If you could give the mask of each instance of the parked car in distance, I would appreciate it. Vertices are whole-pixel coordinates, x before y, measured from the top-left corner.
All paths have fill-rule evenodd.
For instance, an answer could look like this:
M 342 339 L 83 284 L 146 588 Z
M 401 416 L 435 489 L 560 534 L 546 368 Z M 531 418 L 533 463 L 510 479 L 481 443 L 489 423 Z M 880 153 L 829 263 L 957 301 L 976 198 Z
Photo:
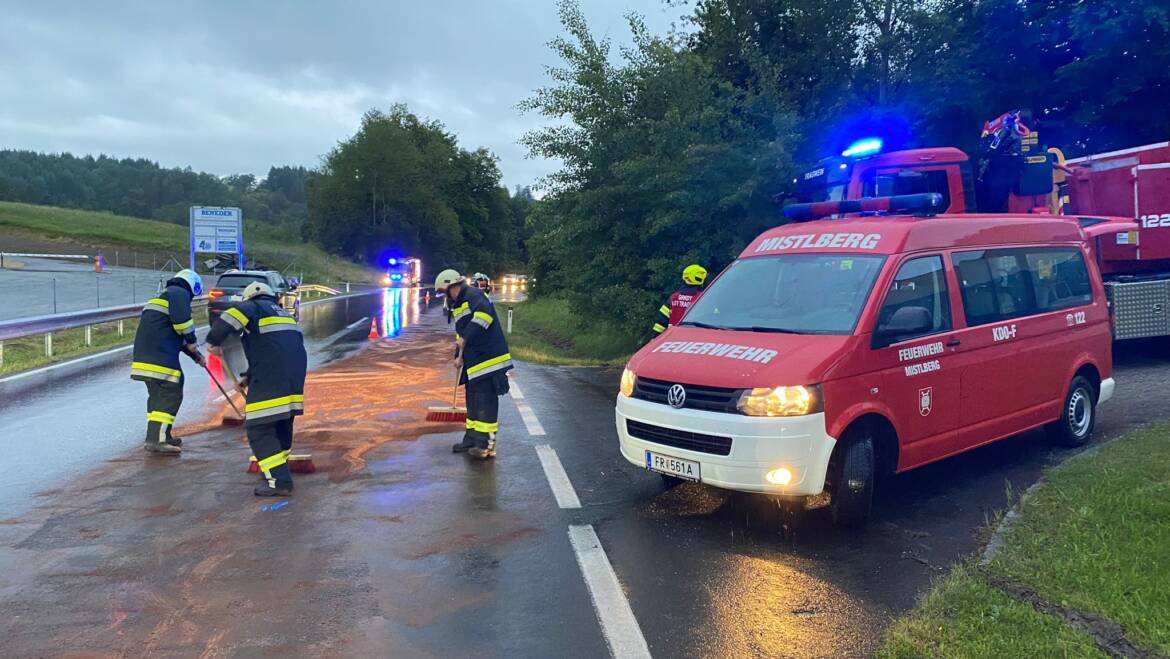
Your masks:
M 297 289 L 298 281 L 285 279 L 278 271 L 250 270 L 231 270 L 220 275 L 214 287 L 208 291 L 208 309 L 209 323 L 213 324 L 225 310 L 241 300 L 241 294 L 246 286 L 257 281 L 268 284 L 276 294 L 281 306 L 299 320 L 299 309 L 300 301 Z

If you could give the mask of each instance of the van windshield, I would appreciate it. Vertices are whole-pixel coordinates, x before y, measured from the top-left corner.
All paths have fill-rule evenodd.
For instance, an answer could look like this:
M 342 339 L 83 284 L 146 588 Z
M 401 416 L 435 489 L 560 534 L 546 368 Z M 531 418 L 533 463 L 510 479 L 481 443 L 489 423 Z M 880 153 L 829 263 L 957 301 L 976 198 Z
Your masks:
M 881 256 L 867 256 L 831 254 L 791 254 L 742 259 L 733 263 L 692 306 L 681 324 L 721 329 L 808 334 L 848 334 L 852 332 L 885 258 Z

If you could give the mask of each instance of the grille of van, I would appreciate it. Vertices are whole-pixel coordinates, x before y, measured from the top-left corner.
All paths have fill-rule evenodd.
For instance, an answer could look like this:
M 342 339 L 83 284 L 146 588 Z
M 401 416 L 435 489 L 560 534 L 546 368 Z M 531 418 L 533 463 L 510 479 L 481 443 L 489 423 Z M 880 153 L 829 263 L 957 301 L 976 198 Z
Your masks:
M 732 441 L 731 437 L 716 436 L 662 427 L 627 419 L 627 431 L 633 437 L 662 445 L 715 455 L 726 456 L 730 454 Z
M 688 384 L 681 384 L 686 392 L 684 408 L 731 413 L 738 413 L 737 403 L 743 389 L 722 388 Z M 667 391 L 676 383 L 639 377 L 636 381 L 633 397 L 656 403 L 667 404 Z

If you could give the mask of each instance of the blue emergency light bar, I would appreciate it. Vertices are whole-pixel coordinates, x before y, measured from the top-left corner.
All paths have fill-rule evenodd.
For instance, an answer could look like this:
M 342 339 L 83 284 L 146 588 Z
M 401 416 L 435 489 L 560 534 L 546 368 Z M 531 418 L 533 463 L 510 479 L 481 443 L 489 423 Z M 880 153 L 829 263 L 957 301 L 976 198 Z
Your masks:
M 390 266 L 391 265 L 396 265 L 397 263 L 397 259 L 395 258 L 390 258 L 388 262 Z
M 872 155 L 880 152 L 883 147 L 883 141 L 879 138 L 866 138 L 855 142 L 841 152 L 841 156 L 846 157 L 862 157 Z
M 783 210 L 784 216 L 790 220 L 798 222 L 819 219 L 835 215 L 854 213 L 877 213 L 934 215 L 944 210 L 942 194 L 936 193 L 922 193 L 918 194 L 866 198 L 850 200 L 794 204 L 786 205 Z

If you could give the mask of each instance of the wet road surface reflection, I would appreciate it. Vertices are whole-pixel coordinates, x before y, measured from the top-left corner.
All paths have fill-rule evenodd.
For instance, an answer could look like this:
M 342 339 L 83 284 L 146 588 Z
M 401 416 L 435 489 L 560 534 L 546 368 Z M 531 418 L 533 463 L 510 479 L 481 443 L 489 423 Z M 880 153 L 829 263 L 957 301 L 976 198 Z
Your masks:
M 130 353 L 126 351 L 123 357 L 75 375 L 4 395 L 0 400 L 0 486 L 0 510 L 16 515 L 28 508 L 38 491 L 82 486 L 83 473 L 103 461 L 140 449 L 145 421 L 146 394 L 144 384 L 128 379 Z M 417 322 L 428 298 L 418 289 L 395 289 L 302 305 L 300 322 L 305 335 L 310 369 L 315 369 L 347 355 L 369 343 L 370 336 L 399 336 L 405 327 Z M 185 380 L 185 399 L 177 420 L 179 434 L 218 426 L 225 401 L 203 370 L 185 357 L 181 359 Z M 230 388 L 217 361 L 208 361 L 213 373 Z

